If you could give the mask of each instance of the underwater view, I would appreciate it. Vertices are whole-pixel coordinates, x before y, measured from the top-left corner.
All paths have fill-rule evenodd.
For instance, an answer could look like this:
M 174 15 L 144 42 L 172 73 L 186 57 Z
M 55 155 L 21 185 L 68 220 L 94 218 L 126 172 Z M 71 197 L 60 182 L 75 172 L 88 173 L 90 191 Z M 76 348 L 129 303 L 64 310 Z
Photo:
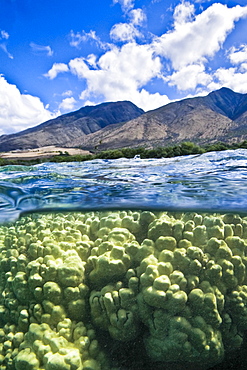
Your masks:
M 133 370 L 234 369 L 247 368 L 247 150 L 240 149 L 165 159 L 139 159 L 97 160 L 80 163 L 47 163 L 31 166 L 4 166 L 0 168 L 0 370 Z

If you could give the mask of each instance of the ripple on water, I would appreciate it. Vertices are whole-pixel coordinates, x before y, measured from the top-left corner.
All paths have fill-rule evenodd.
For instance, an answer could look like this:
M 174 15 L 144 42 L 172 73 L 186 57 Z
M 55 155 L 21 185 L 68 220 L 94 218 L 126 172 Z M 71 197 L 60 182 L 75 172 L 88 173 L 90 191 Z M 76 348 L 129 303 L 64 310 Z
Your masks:
M 129 159 L 123 158 L 115 160 L 96 160 L 83 162 L 57 163 L 44 163 L 32 166 L 4 166 L 0 168 L 0 221 L 16 219 L 21 213 L 28 211 L 47 210 L 60 210 L 119 209 L 124 208 L 182 210 L 227 211 L 247 212 L 247 149 L 232 150 L 171 158 L 151 159 L 143 159 L 137 158 Z

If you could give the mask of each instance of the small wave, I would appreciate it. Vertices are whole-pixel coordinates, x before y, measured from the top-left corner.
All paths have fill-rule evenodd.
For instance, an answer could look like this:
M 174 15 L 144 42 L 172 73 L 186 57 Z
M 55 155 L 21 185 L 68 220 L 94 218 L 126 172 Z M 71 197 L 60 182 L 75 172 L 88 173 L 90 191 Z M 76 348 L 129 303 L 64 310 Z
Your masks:
M 213 152 L 198 155 L 191 155 L 172 158 L 150 159 L 143 159 L 137 158 L 129 159 L 123 158 L 115 160 L 96 160 L 84 162 L 56 163 L 47 163 L 31 166 L 5 166 L 0 168 L 0 221 L 13 219 L 26 212 L 53 210 L 127 209 L 127 208 L 146 209 L 219 211 L 228 211 L 247 212 L 247 150 L 243 149 Z

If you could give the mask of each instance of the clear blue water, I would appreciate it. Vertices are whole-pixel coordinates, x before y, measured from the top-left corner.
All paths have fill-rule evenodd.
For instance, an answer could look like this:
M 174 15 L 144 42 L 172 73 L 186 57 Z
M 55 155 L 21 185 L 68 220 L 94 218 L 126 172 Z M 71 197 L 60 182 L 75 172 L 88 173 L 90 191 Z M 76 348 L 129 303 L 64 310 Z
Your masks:
M 122 209 L 122 208 L 182 210 L 217 211 L 230 211 L 247 212 L 247 150 L 240 149 L 218 152 L 211 152 L 200 155 L 180 156 L 182 157 L 155 159 L 123 158 L 115 160 L 96 160 L 83 162 L 61 163 L 47 163 L 31 166 L 8 166 L 0 167 L 0 222 L 17 219 L 25 211 L 54 210 Z

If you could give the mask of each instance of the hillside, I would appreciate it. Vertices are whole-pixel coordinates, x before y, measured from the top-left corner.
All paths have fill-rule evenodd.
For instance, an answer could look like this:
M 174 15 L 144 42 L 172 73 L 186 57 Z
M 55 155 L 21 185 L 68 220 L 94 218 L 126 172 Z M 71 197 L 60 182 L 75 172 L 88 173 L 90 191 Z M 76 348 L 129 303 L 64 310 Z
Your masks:
M 238 94 L 227 88 L 223 88 L 204 97 L 198 97 L 186 99 L 168 104 L 155 110 L 146 113 L 134 119 L 124 123 L 117 124 L 104 128 L 98 132 L 88 135 L 86 139 L 72 141 L 72 145 L 76 145 L 80 144 L 84 148 L 89 150 L 95 147 L 101 150 L 125 147 L 132 147 L 141 146 L 150 147 L 171 145 L 185 141 L 191 141 L 200 144 L 212 143 L 217 141 L 230 142 L 236 141 L 237 142 L 244 140 L 247 133 L 247 94 Z
M 83 139 L 83 137 L 102 129 L 108 125 L 128 121 L 144 113 L 144 111 L 136 106 L 132 103 L 124 100 L 123 102 L 105 103 L 95 106 L 90 106 L 84 107 L 77 111 L 63 115 L 34 127 L 15 134 L 0 136 L 0 151 L 9 151 L 19 149 L 31 149 L 51 145 L 71 147 L 73 141 L 77 138 Z
M 34 148 L 51 145 L 67 147 L 80 147 L 86 150 L 103 150 L 127 147 L 134 147 L 143 146 L 147 148 L 159 146 L 173 145 L 185 141 L 191 141 L 201 145 L 218 141 L 229 142 L 239 142 L 246 139 L 247 129 L 247 94 L 236 93 L 227 88 L 222 88 L 205 96 L 186 99 L 168 104 L 155 110 L 146 113 L 130 102 L 103 103 L 97 106 L 84 107 L 77 111 L 59 117 L 27 130 L 11 135 L 4 135 L 0 137 L 0 151 Z

